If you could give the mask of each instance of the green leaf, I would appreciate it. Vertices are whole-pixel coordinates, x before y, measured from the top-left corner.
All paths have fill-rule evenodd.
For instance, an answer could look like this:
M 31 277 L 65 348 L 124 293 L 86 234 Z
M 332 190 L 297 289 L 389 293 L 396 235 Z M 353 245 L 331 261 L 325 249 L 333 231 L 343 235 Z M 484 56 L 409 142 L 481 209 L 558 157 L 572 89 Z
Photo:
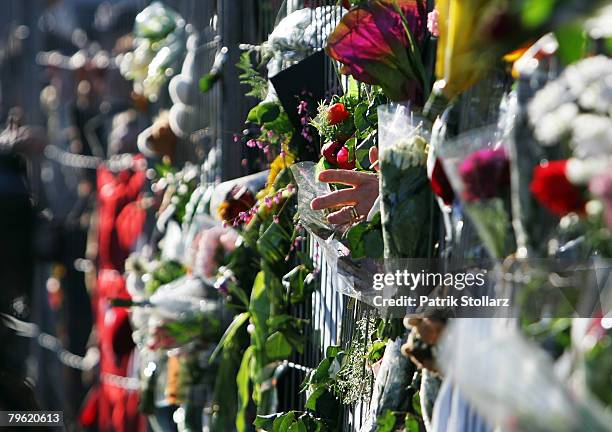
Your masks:
M 329 377 L 329 369 L 331 365 L 332 359 L 328 358 L 324 358 L 319 364 L 312 375 L 310 379 L 310 383 L 313 384 L 321 383 Z
M 199 88 L 202 93 L 206 93 L 211 90 L 214 84 L 218 81 L 222 74 L 218 73 L 209 73 L 204 75 L 203 75 L 199 81 Z
M 558 53 L 560 57 L 565 64 L 570 64 L 579 60 L 584 56 L 587 43 L 587 36 L 581 24 L 575 24 L 577 23 L 563 26 L 555 31 L 555 35 L 558 41 L 559 45 Z
M 388 409 L 386 409 L 379 415 L 376 421 L 377 427 L 378 427 L 377 432 L 393 432 L 396 422 L 396 418 L 392 411 Z
M 553 11 L 555 4 L 555 0 L 525 0 L 522 5 L 522 21 L 525 26 L 533 28 L 543 24 Z
M 266 103 L 260 103 L 257 108 L 256 114 L 258 123 L 262 124 L 271 122 L 278 118 L 281 112 L 279 105 L 273 102 L 268 102 Z
M 304 423 L 300 420 L 296 421 L 298 422 L 295 422 L 289 427 L 288 432 L 308 432 Z
M 327 348 L 325 354 L 327 359 L 328 358 L 332 358 L 336 356 L 341 352 L 342 352 L 342 348 L 339 346 L 330 346 L 328 347 Z
M 251 299 L 249 309 L 255 329 L 254 337 L 258 346 L 262 347 L 264 344 L 267 333 L 268 335 L 267 322 L 270 315 L 270 303 L 266 294 L 265 273 L 261 270 L 256 276 L 251 295 Z
M 210 357 L 209 362 L 213 362 L 218 354 L 227 344 L 231 343 L 237 332 L 240 328 L 243 325 L 247 322 L 251 314 L 247 312 L 244 312 L 240 314 L 235 316 L 232 322 L 227 328 L 218 344 L 213 352 Z
M 418 432 L 420 431 L 419 422 L 413 415 L 409 414 L 407 414 L 405 418 L 404 425 L 405 432 Z
M 370 230 L 364 234 L 363 238 L 363 242 L 366 256 L 370 258 L 382 258 L 384 250 L 384 244 L 383 240 L 382 231 L 376 230 Z
M 298 319 L 290 315 L 284 314 L 272 316 L 268 319 L 268 327 L 271 331 L 275 331 L 283 329 L 288 327 L 287 325 L 294 322 Z
M 268 415 L 258 415 L 255 420 L 253 424 L 255 427 L 260 428 L 265 430 L 269 430 L 272 429 L 274 420 L 280 416 L 282 414 L 276 413 Z
M 292 347 L 291 345 L 283 333 L 278 331 L 271 334 L 267 339 L 265 343 L 265 348 L 266 354 L 271 361 L 287 359 L 291 355 L 292 351 Z
M 254 346 L 251 346 L 246 349 L 241 362 L 240 368 L 237 375 L 236 380 L 238 391 L 238 411 L 236 419 L 236 428 L 238 432 L 246 432 L 249 430 L 246 418 L 246 411 L 250 400 L 249 391 L 250 377 L 251 361 L 253 357 L 255 348 Z
M 247 116 L 247 121 L 250 122 L 254 123 L 258 122 L 257 112 L 259 107 L 258 105 L 250 109 L 250 110 Z
M 275 420 L 273 426 L 273 432 L 288 432 L 290 425 L 295 422 L 295 411 L 291 411 L 282 415 Z
M 421 407 L 420 398 L 419 392 L 415 392 L 412 399 L 412 407 L 414 411 L 418 416 L 422 417 Z
M 283 285 L 287 289 L 290 302 L 294 304 L 302 302 L 311 291 L 313 284 L 307 283 L 307 277 L 310 273 L 310 271 L 305 265 L 301 264 L 294 268 L 282 278 Z
M 346 236 L 351 254 L 352 258 L 356 259 L 363 258 L 366 253 L 366 247 L 364 241 L 364 235 L 366 231 L 368 226 L 368 222 L 361 222 L 354 225 L 347 231 Z
M 361 133 L 365 132 L 371 125 L 367 118 L 368 106 L 367 102 L 361 102 L 356 106 L 354 114 L 354 122 L 356 130 Z
M 306 402 L 305 407 L 305 408 L 310 410 L 313 411 L 317 411 L 317 401 L 323 394 L 327 392 L 327 388 L 324 386 L 320 386 L 315 389 L 310 396 Z
M 376 340 L 370 347 L 366 355 L 369 362 L 372 364 L 378 361 L 383 357 L 387 342 L 380 340 Z

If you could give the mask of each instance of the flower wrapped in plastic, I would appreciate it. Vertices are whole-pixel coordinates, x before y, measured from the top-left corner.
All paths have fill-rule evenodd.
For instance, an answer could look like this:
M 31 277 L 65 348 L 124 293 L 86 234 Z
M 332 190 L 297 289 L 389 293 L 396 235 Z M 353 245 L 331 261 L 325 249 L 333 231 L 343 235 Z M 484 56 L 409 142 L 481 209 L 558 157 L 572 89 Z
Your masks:
M 428 86 L 419 48 L 425 37 L 427 16 L 425 2 L 421 0 L 377 0 L 362 3 L 348 12 L 328 38 L 326 50 L 332 58 L 342 63 L 341 73 L 352 75 L 357 81 L 380 86 L 388 97 L 393 100 L 420 100 L 423 96 L 423 91 Z
M 511 231 L 509 204 L 510 180 L 510 163 L 505 139 L 495 126 L 468 132 L 445 142 L 440 149 L 445 170 L 453 187 L 462 201 L 463 208 L 470 218 L 489 254 L 495 259 L 502 259 L 512 252 L 515 243 Z
M 530 42 L 553 30 L 571 30 L 564 32 L 569 40 L 581 37 L 571 28 L 576 20 L 592 11 L 600 2 L 596 0 L 552 0 L 541 7 L 537 7 L 530 1 L 520 0 L 509 2 L 482 0 L 441 0 L 436 2 L 439 36 L 436 65 L 436 81 L 433 92 L 426 106 L 426 111 L 433 116 L 441 112 L 445 105 L 477 82 L 499 64 L 504 56 L 522 48 Z
M 431 253 L 436 214 L 434 209 L 432 192 L 426 169 L 428 149 L 429 130 L 426 121 L 412 114 L 406 106 L 393 104 L 379 107 L 378 111 L 379 127 L 378 131 L 381 202 L 381 216 L 384 242 L 385 258 L 427 258 Z

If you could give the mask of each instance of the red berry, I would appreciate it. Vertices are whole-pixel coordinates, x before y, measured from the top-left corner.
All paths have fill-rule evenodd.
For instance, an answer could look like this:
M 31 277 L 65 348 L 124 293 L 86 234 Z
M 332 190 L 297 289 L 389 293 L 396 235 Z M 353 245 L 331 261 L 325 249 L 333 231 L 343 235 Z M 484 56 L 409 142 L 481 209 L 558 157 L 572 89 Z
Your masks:
M 337 141 L 333 141 L 328 143 L 323 146 L 321 150 L 321 154 L 325 157 L 326 161 L 331 164 L 336 164 L 336 161 L 338 152 L 342 147 L 342 143 Z
M 355 160 L 349 161 L 349 149 L 345 146 L 343 146 L 338 152 L 336 159 L 338 167 L 342 169 L 346 169 L 351 170 L 355 168 Z
M 328 124 L 335 125 L 343 122 L 349 118 L 350 114 L 342 103 L 336 103 L 332 105 L 327 109 Z

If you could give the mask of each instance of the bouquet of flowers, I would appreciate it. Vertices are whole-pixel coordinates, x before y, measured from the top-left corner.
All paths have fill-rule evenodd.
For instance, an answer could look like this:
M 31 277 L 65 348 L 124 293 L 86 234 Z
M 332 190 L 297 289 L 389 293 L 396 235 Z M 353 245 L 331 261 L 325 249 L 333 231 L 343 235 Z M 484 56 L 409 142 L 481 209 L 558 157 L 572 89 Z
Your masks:
M 602 55 L 582 60 L 566 68 L 558 78 L 550 82 L 539 91 L 528 105 L 528 119 L 533 129 L 534 136 L 541 145 L 542 160 L 533 167 L 529 189 L 538 204 L 563 222 L 563 226 L 573 225 L 576 232 L 587 240 L 584 255 L 595 251 L 607 257 L 612 251 L 610 230 L 612 226 L 610 168 L 612 164 L 612 119 L 609 110 L 610 77 L 612 77 L 612 60 Z
M 341 73 L 352 75 L 357 81 L 380 86 L 387 97 L 395 101 L 410 100 L 421 102 L 429 87 L 428 78 L 421 57 L 421 47 L 425 39 L 426 27 L 426 2 L 419 0 L 377 0 L 361 3 L 346 14 L 328 38 L 326 50 L 331 57 L 342 64 Z
M 403 105 L 386 105 L 378 108 L 379 128 L 379 162 L 380 166 L 381 216 L 385 250 L 384 254 L 386 258 L 423 258 L 432 255 L 433 233 L 436 216 L 434 202 L 426 168 L 428 149 L 428 130 L 425 121 L 415 116 Z
M 510 163 L 505 140 L 495 126 L 468 132 L 444 143 L 440 149 L 444 166 L 453 187 L 462 201 L 463 208 L 470 217 L 489 254 L 495 259 L 503 259 L 514 249 L 514 241 L 510 228 L 509 203 L 510 181 Z

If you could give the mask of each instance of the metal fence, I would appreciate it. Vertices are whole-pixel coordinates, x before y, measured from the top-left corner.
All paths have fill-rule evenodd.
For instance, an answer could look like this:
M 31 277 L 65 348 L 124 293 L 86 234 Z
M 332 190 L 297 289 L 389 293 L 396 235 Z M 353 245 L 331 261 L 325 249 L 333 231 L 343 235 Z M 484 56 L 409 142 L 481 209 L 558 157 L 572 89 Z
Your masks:
M 365 304 L 340 294 L 335 285 L 339 283 L 315 241 L 310 238 L 309 249 L 318 272 L 318 288 L 309 300 L 294 307 L 292 312 L 298 317 L 309 320 L 304 333 L 306 342 L 303 353 L 294 355 L 278 382 L 279 411 L 304 410 L 306 395 L 301 390 L 301 385 L 308 370 L 316 367 L 323 358 L 326 348 L 330 346 L 340 346 L 346 350 L 351 345 L 356 323 L 374 317 L 375 311 Z M 233 0 L 204 1 L 194 6 L 194 0 L 182 1 L 178 9 L 185 17 L 190 17 L 194 7 L 202 16 L 197 19 L 198 30 L 207 37 L 201 42 L 210 44 L 210 48 L 204 60 L 208 67 L 212 66 L 216 52 L 224 46 L 229 47 L 227 65 L 237 64 L 239 54 L 238 43 L 259 44 L 265 40 L 278 22 L 291 11 L 304 6 L 312 8 L 337 5 L 335 0 L 320 0 L 304 2 L 287 0 L 276 0 L 237 2 Z M 224 73 L 222 83 L 200 99 L 198 108 L 201 118 L 201 129 L 190 137 L 191 142 L 202 149 L 200 155 L 205 162 L 203 172 L 205 180 L 209 182 L 233 178 L 248 173 L 240 166 L 240 162 L 246 155 L 244 147 L 233 142 L 233 134 L 242 130 L 248 109 L 256 102 L 245 97 L 239 84 L 238 69 L 229 66 Z M 343 406 L 341 431 L 357 430 L 365 420 L 367 403 L 359 402 L 352 405 Z M 326 87 L 326 95 L 330 96 L 341 91 L 340 79 L 332 62 L 328 62 L 323 70 L 317 72 L 323 74 Z M 371 373 L 364 358 L 361 362 L 361 372 L 364 378 Z M 317 45 L 323 46 L 325 36 L 322 28 L 317 35 Z M 372 390 L 371 385 L 363 390 L 363 400 L 368 401 Z M 342 15 L 334 9 L 332 20 L 339 21 Z M 366 329 L 365 335 L 372 330 Z

